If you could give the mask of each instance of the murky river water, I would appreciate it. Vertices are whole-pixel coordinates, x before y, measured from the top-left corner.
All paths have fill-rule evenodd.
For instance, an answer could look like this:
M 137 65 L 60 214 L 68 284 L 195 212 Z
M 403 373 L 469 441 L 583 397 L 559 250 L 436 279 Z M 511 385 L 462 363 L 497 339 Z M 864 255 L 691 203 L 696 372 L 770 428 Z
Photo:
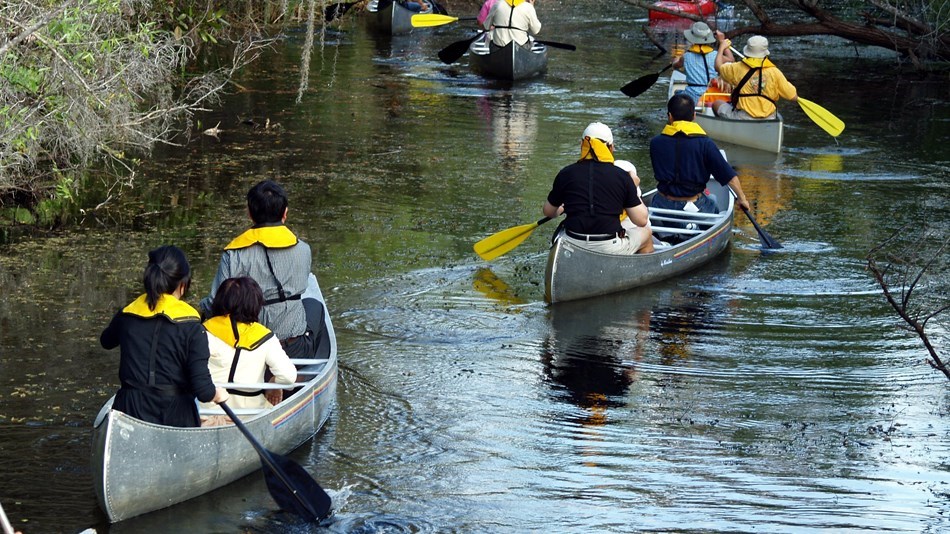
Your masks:
M 0 252 L 0 473 L 0 504 L 25 533 L 76 532 L 93 525 L 101 532 L 553 532 L 862 530 L 936 532 L 950 528 L 948 381 L 928 367 L 920 339 L 903 329 L 864 267 L 867 251 L 902 226 L 945 225 L 948 220 L 948 86 L 895 80 L 892 63 L 840 45 L 773 39 L 772 54 L 803 95 L 833 111 L 848 124 L 838 144 L 786 102 L 786 148 L 777 157 L 726 147 L 764 228 L 786 248 L 764 254 L 749 221 L 739 217 L 730 250 L 700 271 L 630 293 L 549 307 L 543 303 L 543 273 L 550 228 L 542 228 L 516 250 L 489 264 L 473 255 L 472 243 L 503 228 L 534 221 L 556 171 L 576 158 L 580 131 L 594 119 L 613 125 L 619 155 L 636 163 L 648 189 L 653 183 L 646 146 L 665 121 L 665 80 L 635 100 L 617 91 L 623 83 L 666 66 L 620 2 L 541 2 L 545 39 L 578 44 L 578 51 L 551 50 L 547 75 L 510 89 L 470 74 L 465 59 L 446 67 L 435 58 L 439 48 L 470 35 L 451 25 L 410 38 L 373 38 L 353 16 L 314 53 L 308 92 L 295 104 L 303 34 L 297 33 L 239 79 L 239 88 L 220 111 L 201 118 L 207 128 L 220 121 L 220 138 L 202 136 L 181 149 L 156 154 L 120 202 L 141 204 L 141 215 L 126 221 L 107 209 L 89 213 L 80 228 L 6 245 Z M 338 331 L 341 367 L 337 409 L 322 433 L 293 454 L 335 498 L 335 514 L 320 527 L 304 526 L 276 511 L 259 474 L 169 510 L 109 526 L 95 504 L 88 464 L 92 422 L 101 403 L 115 391 L 118 354 L 100 349 L 97 337 L 114 310 L 137 294 L 146 250 L 166 242 L 184 247 L 196 271 L 194 300 L 208 288 L 221 246 L 247 223 L 242 201 L 248 187 L 265 176 L 285 183 L 291 195 L 290 226 L 313 245 L 316 267 Z M 931 324 L 933 339 L 946 357 L 947 319 Z

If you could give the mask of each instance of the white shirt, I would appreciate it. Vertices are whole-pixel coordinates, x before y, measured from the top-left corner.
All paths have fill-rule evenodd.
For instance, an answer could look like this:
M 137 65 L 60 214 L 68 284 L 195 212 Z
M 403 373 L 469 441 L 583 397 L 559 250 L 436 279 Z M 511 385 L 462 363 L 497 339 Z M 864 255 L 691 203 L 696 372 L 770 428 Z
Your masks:
M 276 336 L 273 336 L 253 351 L 241 349 L 238 365 L 235 371 L 233 383 L 263 383 L 265 368 L 269 368 L 274 377 L 274 381 L 281 384 L 291 384 L 296 380 L 297 369 L 285 352 Z M 208 332 L 207 334 L 210 353 L 209 368 L 213 382 L 219 385 L 227 382 L 235 351 L 233 347 Z M 264 408 L 269 406 L 263 395 L 250 397 L 232 394 L 227 402 L 233 408 Z M 217 405 L 213 403 L 202 403 L 202 407 L 211 408 Z
M 491 28 L 492 42 L 498 46 L 505 46 L 513 40 L 520 45 L 527 44 L 529 33 L 532 37 L 541 31 L 541 23 L 538 18 L 533 4 L 526 1 L 513 8 L 504 0 L 499 0 L 492 7 L 482 26 L 487 30 Z

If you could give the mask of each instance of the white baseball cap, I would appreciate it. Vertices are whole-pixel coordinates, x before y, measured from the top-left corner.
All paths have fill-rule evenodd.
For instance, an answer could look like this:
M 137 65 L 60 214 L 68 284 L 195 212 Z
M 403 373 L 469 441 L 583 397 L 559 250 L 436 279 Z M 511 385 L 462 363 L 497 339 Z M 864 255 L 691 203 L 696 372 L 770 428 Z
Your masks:
M 613 144 L 613 137 L 610 128 L 604 124 L 599 122 L 593 122 L 586 127 L 583 133 L 582 137 L 596 138 L 608 144 Z

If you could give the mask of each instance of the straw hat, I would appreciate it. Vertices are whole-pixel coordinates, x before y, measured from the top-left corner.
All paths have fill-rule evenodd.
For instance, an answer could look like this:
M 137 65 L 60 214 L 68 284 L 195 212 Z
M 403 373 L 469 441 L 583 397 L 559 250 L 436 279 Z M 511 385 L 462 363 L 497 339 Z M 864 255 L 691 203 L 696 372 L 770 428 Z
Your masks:
M 762 36 L 755 35 L 750 37 L 742 52 L 748 57 L 757 58 L 764 58 L 769 55 L 768 46 L 768 40 Z
M 602 141 L 607 144 L 613 144 L 613 137 L 610 128 L 604 124 L 599 122 L 595 122 L 589 124 L 585 129 L 581 137 L 587 137 L 600 139 Z
M 710 44 L 715 42 L 716 40 L 715 36 L 707 24 L 703 22 L 699 21 L 692 24 L 692 26 L 684 31 L 684 35 L 687 41 L 694 44 Z

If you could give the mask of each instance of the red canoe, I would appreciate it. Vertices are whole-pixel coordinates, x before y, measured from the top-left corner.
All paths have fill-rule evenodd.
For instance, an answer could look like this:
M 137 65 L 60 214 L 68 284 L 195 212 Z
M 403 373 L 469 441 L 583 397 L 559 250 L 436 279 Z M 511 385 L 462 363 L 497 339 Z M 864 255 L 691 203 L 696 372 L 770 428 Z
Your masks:
M 716 11 L 716 4 L 714 0 L 663 0 L 653 3 L 653 7 L 658 7 L 683 13 L 693 15 L 698 15 L 704 17 L 712 16 Z M 667 21 L 680 19 L 681 17 L 664 12 L 652 10 L 649 10 L 649 20 L 651 23 L 661 21 Z

